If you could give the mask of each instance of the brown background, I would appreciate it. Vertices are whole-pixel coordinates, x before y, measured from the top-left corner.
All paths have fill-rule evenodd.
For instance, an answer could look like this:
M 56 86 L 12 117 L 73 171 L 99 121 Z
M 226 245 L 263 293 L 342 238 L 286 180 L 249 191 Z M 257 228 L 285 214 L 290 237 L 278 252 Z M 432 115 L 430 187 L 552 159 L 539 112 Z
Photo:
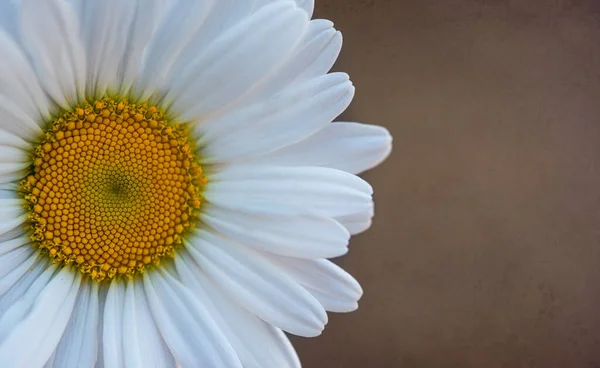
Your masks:
M 343 118 L 388 126 L 395 138 L 394 153 L 384 165 L 364 175 L 374 186 L 378 213 L 372 230 L 353 239 L 350 253 L 339 262 L 361 282 L 366 292 L 357 313 L 330 315 L 330 322 L 321 338 L 293 340 L 306 367 L 600 367 L 600 1 L 516 0 L 317 0 L 316 17 L 332 19 L 345 36 L 345 46 L 337 69 L 350 73 L 357 87 L 357 98 Z

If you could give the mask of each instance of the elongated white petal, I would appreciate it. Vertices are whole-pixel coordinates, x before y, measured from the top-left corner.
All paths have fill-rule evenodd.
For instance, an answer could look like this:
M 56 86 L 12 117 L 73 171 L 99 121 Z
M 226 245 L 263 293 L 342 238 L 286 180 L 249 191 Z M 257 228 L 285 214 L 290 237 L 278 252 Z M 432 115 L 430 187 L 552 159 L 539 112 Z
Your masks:
M 372 189 L 370 185 L 360 178 L 342 171 L 318 167 L 278 167 L 265 165 L 261 167 L 251 166 L 240 166 L 226 167 L 221 171 L 211 176 L 211 180 L 204 194 L 209 202 L 217 206 L 237 211 L 261 214 L 277 214 L 281 211 L 281 207 L 291 205 L 299 210 L 300 214 L 314 211 L 331 217 L 347 215 L 372 209 Z
M 215 282 L 234 299 L 244 307 L 267 322 L 293 334 L 310 337 L 319 335 L 327 322 L 327 315 L 319 303 L 305 290 L 297 283 L 275 268 L 258 253 L 215 234 L 207 231 L 196 231 L 185 246 L 194 259 Z
M 21 288 L 17 294 L 21 294 L 17 298 L 13 299 L 13 302 L 5 309 L 0 310 L 2 317 L 0 320 L 0 345 L 13 330 L 16 325 L 23 320 L 32 307 L 32 305 L 35 301 L 35 299 L 48 284 L 54 274 L 55 274 L 57 267 L 55 266 L 46 269 L 26 288 Z M 3 303 L 5 298 L 2 299 Z
M 2 1 L 0 4 L 0 31 L 6 31 L 10 36 L 16 40 L 18 39 L 18 9 L 16 5 L 16 1 Z
M 27 260 L 31 256 L 34 251 L 31 247 L 25 247 L 21 246 L 0 255 L 0 279 L 4 277 L 11 272 L 18 266 Z
M 63 108 L 68 108 L 83 99 L 85 90 L 86 70 L 86 58 L 84 48 L 79 37 L 79 24 L 70 4 L 62 0 L 21 0 L 21 15 L 20 20 L 23 43 L 32 59 L 42 84 L 51 97 Z
M 29 154 L 25 150 L 5 145 L 0 145 L 0 162 L 13 163 L 23 163 L 25 168 L 31 165 L 30 160 Z
M 142 283 L 137 280 L 130 280 L 127 285 L 123 318 L 123 338 L 125 362 L 125 366 L 129 368 L 167 368 L 176 366 L 174 359 L 168 348 L 162 338 L 151 313 Z
M 218 41 L 221 34 L 234 26 L 251 15 L 262 6 L 270 4 L 273 0 L 249 0 L 240 2 L 239 0 L 212 0 L 210 6 L 209 12 L 204 12 L 206 17 L 202 23 L 197 22 L 199 27 L 193 36 L 189 37 L 189 41 L 186 46 L 182 51 L 172 69 L 172 72 L 181 70 L 187 66 L 207 49 L 214 41 Z M 168 24 L 165 28 L 169 31 L 174 27 Z M 172 42 L 172 37 L 168 37 L 168 42 Z M 169 20 L 175 22 L 178 20 Z M 168 87 L 167 83 L 164 87 Z M 182 37 L 181 39 L 188 39 Z
M 31 269 L 40 267 L 39 262 L 40 255 L 32 250 L 28 258 L 20 263 L 13 264 L 10 271 L 0 279 L 0 295 L 1 299 L 0 306 L 0 316 L 3 312 L 11 302 L 11 301 L 16 299 L 10 296 L 6 297 L 2 297 L 10 291 L 15 285 L 21 284 L 30 285 L 27 281 L 21 279 L 26 275 L 28 276 L 35 275 Z M 22 290 L 26 290 L 28 286 L 23 286 Z
M 0 130 L 0 145 L 10 147 L 19 148 L 23 150 L 28 151 L 32 148 L 32 144 L 20 137 L 15 134 L 10 132 L 6 130 Z
M 19 194 L 15 191 L 14 190 L 0 189 L 0 198 L 6 199 L 11 198 L 9 199 L 14 199 L 18 198 Z M 5 183 L 5 185 L 11 184 L 9 183 Z M 2 187 L 1 183 L 0 186 L 1 187 Z
M 349 237 L 348 231 L 336 221 L 327 216 L 316 213 L 299 214 L 297 207 L 281 205 L 278 214 L 261 214 L 228 210 L 213 206 L 207 207 L 201 215 L 202 221 L 218 232 L 245 245 L 261 250 L 277 254 L 302 258 L 331 258 L 346 254 Z
M 105 310 L 106 302 L 107 297 L 110 286 L 104 286 L 99 289 L 98 297 L 99 303 L 99 317 L 98 334 L 96 335 L 97 343 L 97 360 L 96 367 L 100 368 L 105 367 L 104 362 L 104 343 L 103 339 L 104 333 Z
M 26 221 L 27 214 L 23 205 L 24 203 L 22 199 L 10 198 L 0 198 L 0 235 L 9 232 Z
M 330 261 L 324 259 L 310 260 L 276 256 L 265 254 L 268 259 L 276 265 L 285 273 L 305 287 L 323 306 L 326 310 L 336 312 L 349 312 L 358 309 L 358 301 L 361 297 L 363 292 L 359 284 L 352 276 Z
M 55 367 L 55 355 L 56 351 L 55 351 L 46 362 L 43 366 L 43 368 L 57 368 L 59 367 Z
M 72 316 L 54 354 L 52 366 L 56 368 L 68 368 L 93 367 L 97 360 L 97 345 L 98 327 L 100 324 L 99 316 L 98 283 L 94 282 L 86 282 L 82 283 Z
M 345 73 L 333 73 L 309 81 L 289 89 L 269 99 L 242 109 L 236 110 L 222 116 L 207 120 L 197 125 L 197 132 L 202 137 L 200 143 L 206 146 L 203 152 L 206 162 L 227 162 L 248 160 L 252 156 L 264 155 L 300 141 L 314 134 L 322 129 L 346 109 L 354 95 L 354 87 Z
M 4 255 L 11 251 L 22 247 L 31 243 L 31 240 L 26 236 L 18 236 L 12 239 L 0 242 L 0 256 Z
M 312 17 L 314 10 L 314 0 L 296 0 L 299 6 L 306 11 L 310 18 L 311 17 Z
M 18 191 L 20 187 L 20 182 L 9 182 L 11 183 L 6 183 L 0 184 L 0 198 L 11 199 L 15 199 L 22 198 L 22 197 L 18 192 Z M 7 239 L 5 239 L 0 239 L 0 241 L 3 241 Z
M 126 49 L 119 67 L 115 87 L 120 84 L 120 94 L 125 95 L 131 88 L 136 78 L 140 74 L 147 48 L 155 33 L 166 10 L 166 4 L 170 1 L 160 0 L 137 0 L 137 8 L 128 39 Z
M 135 93 L 145 99 L 163 87 L 166 81 L 171 79 L 172 69 L 178 57 L 194 36 L 203 26 L 205 21 L 210 14 L 209 9 L 217 2 L 213 0 L 183 0 L 168 9 L 164 9 L 167 13 L 162 22 L 158 24 L 155 36 L 149 42 L 143 70 L 137 83 Z
M 380 126 L 355 123 L 336 122 L 328 125 L 323 129 L 306 139 L 265 156 L 259 157 L 252 161 L 253 164 L 302 166 L 307 165 L 329 167 L 357 174 L 361 173 L 378 165 L 389 156 L 392 146 L 392 138 L 388 130 Z
M 33 141 L 41 136 L 43 132 L 38 124 L 33 118 L 20 108 L 16 102 L 2 94 L 0 94 L 0 128 L 29 141 Z
M 231 346 L 199 299 L 187 288 L 168 274 L 159 272 L 147 273 L 143 274 L 144 282 L 144 287 L 153 316 L 162 335 L 177 361 L 183 367 L 241 367 L 239 360 Z
M 4 315 L 0 321 L 0 329 L 3 335 L 0 344 L 0 361 L 8 367 L 40 367 L 49 359 L 60 340 L 71 316 L 82 278 L 81 274 L 65 267 L 53 276 L 47 284 L 39 291 L 33 288 L 28 291 L 23 300 L 15 303 Z M 55 272 L 52 267 L 47 272 Z
M 21 212 L 25 212 L 24 205 L 27 202 L 21 198 L 0 198 L 0 221 L 6 220 L 8 216 L 12 214 Z
M 86 92 L 87 96 L 100 97 L 105 94 L 109 86 L 113 88 L 113 92 L 118 92 L 119 67 L 120 67 L 127 48 L 137 6 L 137 1 L 106 0 L 100 1 L 79 1 L 76 5 L 79 12 L 83 38 L 85 40 L 87 65 Z
M 300 364 L 297 355 L 286 336 L 277 328 L 255 316 L 225 294 L 211 281 L 191 258 L 190 254 L 186 250 L 182 250 L 175 259 L 177 271 L 183 283 L 192 290 L 198 298 L 205 301 L 205 305 L 208 311 L 229 341 L 236 352 L 243 366 L 247 368 L 299 368 Z
M 373 208 L 358 213 L 335 217 L 338 222 L 348 230 L 351 235 L 355 235 L 363 232 L 367 230 L 372 224 L 372 219 L 374 215 L 374 210 Z
M 291 85 L 303 82 L 326 74 L 333 66 L 341 50 L 342 44 L 342 34 L 333 28 L 333 22 L 321 19 L 310 21 L 303 37 L 291 54 L 279 68 L 265 79 L 260 86 L 256 88 L 241 101 L 240 105 L 249 105 L 267 99 Z
M 281 74 L 286 73 L 296 77 L 292 81 L 296 83 L 302 82 L 319 76 L 325 74 L 330 71 L 339 56 L 342 46 L 343 40 L 341 32 L 336 30 L 332 22 L 322 19 L 318 19 L 310 22 L 302 44 L 295 51 L 295 57 L 290 58 L 285 67 L 281 70 Z
M 53 273 L 54 269 L 48 272 L 49 262 L 45 259 L 38 259 L 35 263 L 24 270 L 14 283 L 13 275 L 20 269 L 25 267 L 20 267 L 4 278 L 0 282 L 2 289 L 0 293 L 0 325 L 0 342 L 13 330 L 15 325 L 21 321 L 31 302 L 27 297 L 34 297 L 34 293 L 38 294 L 45 287 Z M 20 305 L 20 309 L 13 306 L 17 303 Z M 26 266 L 26 261 L 22 266 Z M 7 317 L 7 311 L 10 311 Z
M 21 180 L 29 173 L 27 168 L 23 168 L 24 163 L 0 163 L 0 185 Z
M 2 49 L 2 66 L 0 66 L 0 95 L 12 102 L 16 107 L 17 110 L 21 112 L 31 120 L 36 121 L 36 126 L 42 123 L 37 119 L 48 117 L 49 113 L 49 102 L 32 67 L 23 51 L 11 37 L 0 28 L 0 49 Z M 1 122 L 2 129 L 9 131 L 16 131 L 17 128 L 9 126 L 12 124 L 23 123 L 16 120 L 10 121 L 5 120 Z M 30 128 L 33 133 L 40 132 L 34 128 Z M 22 137 L 31 140 L 36 139 L 36 137 Z M 0 11 L 4 10 L 0 7 Z M 9 130 L 13 128 L 16 130 Z
M 19 195 L 15 190 L 11 189 L 4 189 L 2 184 L 0 184 L 0 194 L 0 198 L 7 199 L 16 199 L 20 196 Z M 4 183 L 4 185 L 9 185 L 12 183 Z
M 300 38 L 308 22 L 306 14 L 287 1 L 279 1 L 262 8 L 254 14 L 229 30 L 216 40 L 186 68 L 174 80 L 165 98 L 167 104 L 172 103 L 171 110 L 184 120 L 193 120 L 211 113 L 233 102 L 249 90 L 272 70 L 274 65 L 290 53 Z
M 125 286 L 117 280 L 113 280 L 108 290 L 104 307 L 103 318 L 103 362 L 106 367 L 120 368 L 125 366 L 123 347 L 123 333 L 122 329 L 123 323 L 123 314 L 125 294 Z

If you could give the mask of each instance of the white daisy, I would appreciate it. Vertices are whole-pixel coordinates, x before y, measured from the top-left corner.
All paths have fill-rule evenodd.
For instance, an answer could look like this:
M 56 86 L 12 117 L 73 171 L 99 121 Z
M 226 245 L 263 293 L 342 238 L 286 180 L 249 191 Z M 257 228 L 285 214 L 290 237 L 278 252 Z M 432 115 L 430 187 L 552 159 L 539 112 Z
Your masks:
M 329 20 L 311 20 L 312 0 L 22 0 L 0 2 L 0 291 L 0 362 L 3 367 L 293 367 L 301 365 L 284 332 L 307 337 L 319 335 L 327 321 L 326 311 L 347 312 L 355 309 L 363 291 L 352 277 L 326 259 L 346 254 L 349 237 L 370 227 L 373 207 L 371 186 L 355 175 L 378 164 L 390 153 L 391 137 L 384 128 L 353 123 L 331 123 L 349 104 L 355 91 L 346 73 L 328 73 L 340 51 L 342 39 Z

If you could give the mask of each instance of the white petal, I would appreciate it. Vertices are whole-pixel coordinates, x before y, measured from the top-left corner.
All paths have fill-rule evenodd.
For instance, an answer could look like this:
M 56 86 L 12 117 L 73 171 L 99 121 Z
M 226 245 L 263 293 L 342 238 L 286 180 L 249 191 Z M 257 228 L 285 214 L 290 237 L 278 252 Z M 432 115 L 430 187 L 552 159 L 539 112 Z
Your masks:
M 5 130 L 0 130 L 0 145 L 18 148 L 27 151 L 31 150 L 32 146 L 31 144 L 15 134 Z
M 323 306 L 326 310 L 336 312 L 349 312 L 358 309 L 358 301 L 361 297 L 363 292 L 357 281 L 349 274 L 333 263 L 325 259 L 311 260 L 274 256 L 266 254 L 265 256 L 285 273 L 305 287 Z
M 18 199 L 19 197 L 19 195 L 16 191 L 12 190 L 0 189 L 0 198 L 5 199 Z M 12 183 L 10 183 L 5 183 L 5 185 L 8 185 Z M 2 186 L 1 184 L 0 187 Z
M 28 281 L 22 279 L 24 275 L 32 274 L 32 269 L 39 268 L 39 254 L 32 249 L 30 249 L 30 254 L 28 258 L 20 263 L 12 265 L 10 271 L 0 279 L 0 296 L 4 296 L 6 294 L 10 294 L 10 290 L 16 285 L 23 284 L 28 284 Z M 9 301 L 14 299 L 10 296 L 2 297 L 2 301 L 0 305 L 7 306 Z M 0 306 L 0 316 L 7 307 Z M 22 290 L 26 290 L 26 286 L 24 286 Z
M 144 282 L 144 287 L 154 319 L 162 335 L 179 364 L 184 367 L 212 367 L 217 368 L 242 367 L 234 351 L 205 308 L 192 292 L 168 274 L 157 272 L 148 272 L 143 274 Z
M 125 304 L 123 318 L 123 337 L 125 361 L 126 368 L 167 368 L 176 366 L 174 359 L 168 348 L 163 340 L 152 316 L 141 280 L 130 280 L 128 283 L 125 296 Z
M 32 255 L 34 251 L 32 247 L 25 246 L 21 246 L 0 255 L 0 279 L 4 278 L 7 275 L 24 262 Z
M 282 207 L 289 206 L 300 210 L 300 214 L 313 211 L 331 217 L 347 215 L 370 210 L 372 206 L 372 188 L 368 183 L 358 177 L 339 170 L 317 167 L 272 167 L 235 166 L 227 167 L 211 176 L 210 184 L 207 185 L 204 195 L 209 202 L 217 206 L 246 213 L 269 214 L 279 214 Z
M 78 295 L 73 314 L 64 334 L 54 354 L 53 367 L 62 368 L 94 367 L 97 360 L 97 350 L 98 344 L 97 340 L 98 332 L 98 327 L 100 323 L 99 314 L 98 283 L 89 281 L 82 284 Z
M 119 69 L 117 84 L 121 86 L 120 94 L 123 95 L 129 91 L 142 68 L 144 57 L 147 47 L 152 39 L 162 17 L 166 11 L 166 7 L 165 3 L 170 2 L 163 0 L 137 0 L 137 9 L 126 48 Z
M 19 181 L 26 177 L 29 172 L 27 168 L 23 168 L 24 163 L 0 163 L 0 184 L 4 184 L 12 182 Z
M 28 203 L 24 199 L 20 198 L 0 198 L 0 221 L 4 221 L 8 218 L 6 217 L 16 213 L 26 212 L 24 206 Z
M 75 272 L 67 267 L 63 267 L 44 287 L 39 293 L 32 289 L 27 292 L 24 299 L 14 304 L 4 315 L 0 321 L 0 328 L 5 335 L 0 344 L 0 360 L 6 367 L 40 367 L 50 358 L 62 336 L 73 310 L 82 278 L 80 272 Z M 5 320 L 12 321 L 6 325 Z M 48 271 L 53 272 L 51 267 Z
M 23 169 L 31 165 L 31 160 L 28 152 L 22 149 L 0 144 L 0 162 L 11 163 L 24 163 Z
M 28 236 L 28 232 L 23 225 L 27 218 L 27 213 L 22 213 L 24 214 L 19 214 L 20 221 L 13 221 L 17 224 L 11 228 L 5 231 L 0 231 L 0 242 L 4 242 L 24 235 Z M 7 217 L 5 218 L 0 218 L 0 223 L 11 220 Z M 6 198 L 15 198 L 11 197 L 4 197 L 0 199 L 0 201 Z
M 302 258 L 329 258 L 341 256 L 347 253 L 347 247 L 350 236 L 346 229 L 337 222 L 329 217 L 316 213 L 309 213 L 301 214 L 297 208 L 282 205 L 278 207 L 280 213 L 272 215 L 233 211 L 212 206 L 207 206 L 201 216 L 202 221 L 218 232 L 245 245 L 261 250 L 277 254 Z
M 104 343 L 103 339 L 104 333 L 105 308 L 108 291 L 110 287 L 105 285 L 99 289 L 99 293 L 98 297 L 99 299 L 99 317 L 98 334 L 96 335 L 97 343 L 97 360 L 96 367 L 101 368 L 105 367 L 104 362 Z
M 3 30 L 9 33 L 14 39 L 18 39 L 18 10 L 16 5 L 17 1 L 10 0 L 0 2 L 0 31 Z
M 5 199 L 22 199 L 22 196 L 18 193 L 20 186 L 20 182 L 11 182 L 7 183 L 4 183 L 0 184 L 0 198 Z M 0 242 L 4 240 L 8 240 L 6 239 L 0 239 Z
M 310 21 L 306 31 L 302 39 L 285 62 L 261 84 L 262 85 L 251 92 L 241 103 L 247 105 L 266 99 L 294 84 L 301 83 L 325 74 L 332 68 L 341 50 L 342 44 L 342 37 L 341 33 L 335 30 L 332 22 L 321 19 Z
M 21 29 L 23 40 L 29 54 L 32 58 L 42 84 L 53 99 L 63 108 L 68 108 L 83 99 L 85 90 L 86 62 L 85 52 L 79 36 L 79 25 L 71 5 L 62 0 L 21 0 Z
M 24 201 L 22 199 L 4 198 L 0 198 L 0 235 L 8 232 L 12 230 L 16 227 L 24 223 L 27 217 L 27 213 L 23 205 Z
M 125 366 L 123 347 L 123 317 L 125 293 L 125 286 L 117 280 L 113 280 L 109 287 L 104 308 L 103 317 L 103 356 L 104 366 L 114 368 L 121 368 Z
M 254 14 L 229 30 L 212 43 L 175 78 L 165 98 L 166 103 L 173 103 L 171 110 L 183 120 L 193 120 L 211 113 L 233 102 L 249 90 L 270 72 L 277 63 L 282 61 L 291 51 L 300 38 L 308 22 L 305 13 L 295 7 L 292 2 L 280 1 L 264 7 Z
M 336 220 L 348 230 L 351 235 L 355 235 L 363 232 L 367 230 L 372 224 L 372 220 L 374 213 L 373 207 L 371 209 L 357 213 L 343 216 L 339 216 L 335 218 Z
M 43 366 L 43 368 L 57 368 L 59 367 L 55 367 L 55 356 L 56 352 L 57 351 L 53 352 L 49 359 L 46 362 Z
M 24 245 L 28 245 L 32 242 L 31 241 L 28 236 L 18 236 L 14 238 L 9 240 L 3 241 L 0 244 L 0 256 L 1 256 L 15 249 L 23 247 Z
M 253 156 L 264 155 L 300 141 L 312 135 L 325 127 L 348 107 L 354 95 L 354 87 L 345 73 L 333 73 L 316 78 L 288 89 L 278 95 L 245 108 L 233 111 L 222 116 L 209 119 L 198 124 L 196 130 L 201 139 L 200 144 L 206 146 L 203 150 L 206 162 L 226 162 L 246 160 Z
M 301 166 L 310 165 L 334 168 L 356 174 L 361 173 L 378 165 L 389 156 L 392 148 L 392 138 L 388 130 L 380 126 L 355 123 L 338 122 L 330 124 L 312 136 L 296 144 L 284 148 L 271 154 L 260 157 L 252 162 L 257 164 Z
M 306 11 L 310 18 L 311 17 L 312 17 L 314 10 L 314 0 L 296 0 L 299 6 Z
M 220 287 L 245 308 L 265 321 L 293 334 L 309 337 L 320 335 L 327 321 L 327 315 L 319 303 L 307 292 L 295 282 L 279 271 L 258 253 L 215 234 L 207 231 L 196 231 L 186 244 L 187 249 L 205 273 L 215 281 Z
M 40 118 L 47 118 L 49 115 L 49 102 L 31 65 L 23 51 L 12 38 L 0 29 L 0 49 L 2 49 L 2 64 L 0 67 L 0 95 L 7 99 L 15 106 L 14 109 L 22 113 L 30 120 L 35 121 L 34 126 L 23 127 L 22 129 L 28 128 L 30 133 L 41 133 L 39 126 L 41 123 Z M 30 121 L 23 122 L 16 120 L 5 120 L 0 123 L 3 130 L 12 131 L 10 132 L 18 131 L 18 127 L 12 127 L 11 124 L 30 124 Z M 21 137 L 31 140 L 37 139 L 38 137 Z
M 31 142 L 40 137 L 43 133 L 43 132 L 37 122 L 29 115 L 20 108 L 16 102 L 2 94 L 0 94 L 0 129 L 7 131 L 23 139 Z
M 189 41 L 186 46 L 182 51 L 172 69 L 173 72 L 181 70 L 187 66 L 214 41 L 227 30 L 233 27 L 238 23 L 249 16 L 259 7 L 272 2 L 272 0 L 248 0 L 244 1 L 234 0 L 212 0 L 208 12 L 204 11 L 203 16 L 207 17 L 201 22 L 195 21 L 199 26 L 194 35 L 189 37 Z M 166 31 L 171 31 L 176 28 L 171 25 L 165 25 Z M 175 18 L 166 22 L 178 22 Z M 172 37 L 170 37 L 169 43 L 172 43 Z M 188 39 L 179 37 L 178 39 Z
M 200 270 L 187 251 L 181 250 L 175 259 L 177 272 L 185 285 L 189 287 L 200 300 L 204 300 L 208 311 L 230 342 L 237 354 L 243 366 L 247 368 L 283 368 L 300 367 L 298 357 L 286 336 L 281 330 L 258 318 L 226 295 Z
M 31 308 L 36 298 L 48 284 L 51 280 L 58 266 L 54 265 L 44 269 L 38 276 L 27 285 L 19 285 L 21 287 L 13 293 L 15 297 L 12 295 L 7 295 L 3 297 L 2 306 L 8 308 L 0 308 L 0 314 L 3 316 L 0 319 L 0 345 L 12 331 L 17 324 L 24 318 Z M 8 304 L 4 302 L 12 298 L 12 303 Z M 39 269 L 42 263 L 40 262 L 35 269 Z
M 334 24 L 328 20 L 318 19 L 310 22 L 302 44 L 295 50 L 296 58 L 290 58 L 289 62 L 282 71 L 295 76 L 294 82 L 298 83 L 325 74 L 330 71 L 337 59 L 342 48 L 343 39 L 341 33 L 334 28 Z
M 129 40 L 138 1 L 107 0 L 99 1 L 84 1 L 78 0 L 76 6 L 79 11 L 83 37 L 85 41 L 87 60 L 87 74 L 86 93 L 88 97 L 101 97 L 106 93 L 108 86 L 112 87 L 112 92 L 116 92 L 120 89 L 118 85 L 119 71 Z
M 210 13 L 209 9 L 213 4 L 213 0 L 183 0 L 175 3 L 168 9 L 162 9 L 168 12 L 159 25 L 155 35 L 150 41 L 145 59 L 145 64 L 136 88 L 137 93 L 143 99 L 147 98 L 159 88 L 164 86 L 165 82 L 171 78 L 172 69 L 178 57 L 196 33 L 204 24 L 205 20 Z

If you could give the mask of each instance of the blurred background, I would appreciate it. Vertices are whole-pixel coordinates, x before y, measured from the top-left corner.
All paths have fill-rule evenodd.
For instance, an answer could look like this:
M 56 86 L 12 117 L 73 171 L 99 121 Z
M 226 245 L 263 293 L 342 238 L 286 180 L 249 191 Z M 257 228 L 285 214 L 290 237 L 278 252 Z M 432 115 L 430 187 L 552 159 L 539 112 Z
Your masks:
M 330 323 L 321 338 L 293 340 L 306 368 L 337 367 L 600 367 L 600 0 L 317 0 L 316 17 L 333 20 L 345 36 L 345 45 L 336 70 L 349 72 L 358 90 L 353 105 L 341 119 L 385 125 L 395 137 L 394 153 L 382 166 L 364 175 L 375 187 L 376 215 L 372 230 L 351 240 L 351 253 L 338 262 L 359 280 L 366 291 L 357 313 L 330 315 Z

